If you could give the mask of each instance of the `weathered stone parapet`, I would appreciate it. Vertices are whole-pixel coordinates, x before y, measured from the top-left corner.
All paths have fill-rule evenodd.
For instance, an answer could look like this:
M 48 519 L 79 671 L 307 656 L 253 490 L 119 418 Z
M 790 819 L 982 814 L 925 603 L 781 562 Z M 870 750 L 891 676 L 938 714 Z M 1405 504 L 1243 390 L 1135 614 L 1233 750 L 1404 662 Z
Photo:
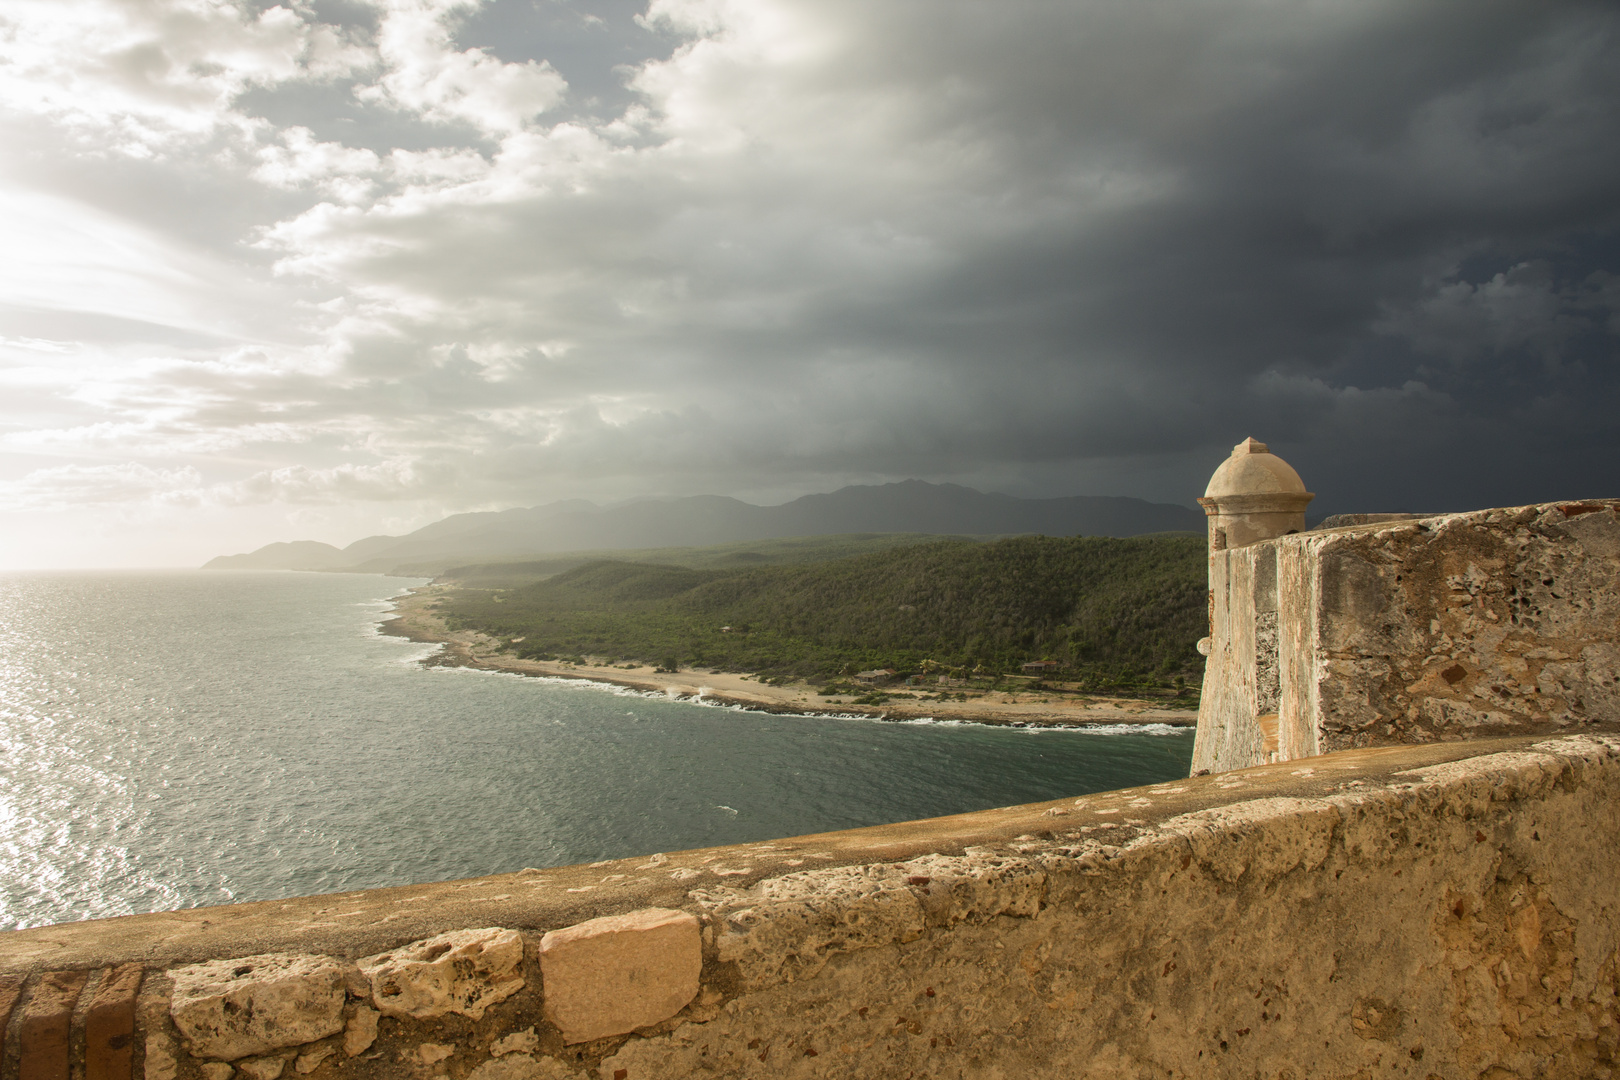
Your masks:
M 43 1047 L 88 1064 L 97 1001 L 133 1017 L 128 1059 L 83 1075 L 179 1080 L 410 1077 L 485 1080 L 707 1076 L 1281 1076 L 1592 1077 L 1614 1067 L 1620 1044 L 1620 736 L 1577 736 L 1363 749 L 1123 791 L 900 825 L 397 890 L 105 920 L 0 934 L 0 1006 L 12 1013 L 0 1080 L 44 1076 Z M 402 908 L 434 931 L 378 943 Z M 644 903 L 655 887 L 670 903 Z
M 1384 521 L 1283 536 L 1211 554 L 1211 635 L 1193 769 L 1217 771 L 1348 748 L 1519 733 L 1603 730 L 1620 725 L 1620 500 L 1593 500 Z

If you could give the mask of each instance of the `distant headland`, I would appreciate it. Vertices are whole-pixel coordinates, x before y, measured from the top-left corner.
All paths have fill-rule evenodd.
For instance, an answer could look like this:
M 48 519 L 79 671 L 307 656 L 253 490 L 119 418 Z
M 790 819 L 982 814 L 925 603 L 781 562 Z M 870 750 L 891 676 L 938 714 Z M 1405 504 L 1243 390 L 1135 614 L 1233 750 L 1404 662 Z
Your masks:
M 902 692 L 899 698 L 883 695 L 880 703 L 862 703 L 845 697 L 829 699 L 803 680 L 777 681 L 742 673 L 717 670 L 664 670 L 646 663 L 613 664 L 590 658 L 541 660 L 518 656 L 503 648 L 503 642 L 476 629 L 452 629 L 436 607 L 455 586 L 440 583 L 416 589 L 397 600 L 395 617 L 383 626 L 385 632 L 423 642 L 444 643 L 444 651 L 426 662 L 537 676 L 586 680 L 687 699 L 774 713 L 862 715 L 898 721 L 921 719 L 1035 727 L 1067 727 L 1103 724 L 1164 724 L 1187 728 L 1196 724 L 1196 712 L 1179 703 L 1124 692 L 1105 696 L 1052 692 L 1035 680 L 951 699 Z

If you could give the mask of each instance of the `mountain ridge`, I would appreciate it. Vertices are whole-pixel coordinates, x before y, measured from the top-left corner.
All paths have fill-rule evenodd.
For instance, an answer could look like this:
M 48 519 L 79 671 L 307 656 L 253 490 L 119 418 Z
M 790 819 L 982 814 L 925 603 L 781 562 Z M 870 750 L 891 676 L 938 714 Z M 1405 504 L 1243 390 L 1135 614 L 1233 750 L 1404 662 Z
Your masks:
M 909 480 L 881 485 L 851 485 L 830 493 L 810 494 L 777 506 L 760 506 L 717 495 L 639 501 L 603 508 L 575 499 L 533 507 L 452 515 L 402 536 L 369 536 L 340 549 L 311 541 L 271 544 L 250 553 L 217 557 L 204 565 L 210 569 L 312 569 L 386 573 L 399 566 L 424 568 L 570 552 L 702 546 L 788 537 L 864 533 L 909 533 L 993 536 L 1035 534 L 1055 536 L 1129 536 L 1172 531 L 1204 531 L 1204 514 L 1188 507 L 1121 496 L 1073 496 L 1032 500 L 960 486 Z M 330 563 L 319 563 L 319 548 L 330 552 Z

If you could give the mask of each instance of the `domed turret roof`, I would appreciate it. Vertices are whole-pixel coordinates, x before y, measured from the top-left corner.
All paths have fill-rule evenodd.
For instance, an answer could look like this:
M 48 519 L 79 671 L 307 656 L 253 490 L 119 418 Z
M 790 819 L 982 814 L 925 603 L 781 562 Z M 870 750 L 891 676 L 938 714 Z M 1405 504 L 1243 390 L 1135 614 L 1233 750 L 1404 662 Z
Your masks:
M 1235 446 L 1230 457 L 1220 465 L 1211 478 L 1205 493 L 1206 498 L 1261 494 L 1308 494 L 1298 473 L 1283 460 L 1270 452 L 1268 446 L 1250 437 Z

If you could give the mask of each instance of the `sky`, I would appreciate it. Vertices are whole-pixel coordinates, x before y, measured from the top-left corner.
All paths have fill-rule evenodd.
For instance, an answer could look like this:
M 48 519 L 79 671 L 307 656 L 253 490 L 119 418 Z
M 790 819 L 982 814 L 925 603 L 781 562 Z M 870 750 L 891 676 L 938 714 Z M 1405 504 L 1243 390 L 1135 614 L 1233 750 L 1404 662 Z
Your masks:
M 180 566 L 286 539 L 346 543 L 468 510 L 712 493 L 768 504 L 846 485 L 918 478 L 1025 496 L 1126 495 L 1190 505 L 1235 442 L 1254 435 L 1287 459 L 1318 495 L 1312 512 L 1439 511 L 1620 494 L 1620 14 L 1611 3 L 1388 0 L 281 0 L 5 0 L 0 28 L 0 567 Z

